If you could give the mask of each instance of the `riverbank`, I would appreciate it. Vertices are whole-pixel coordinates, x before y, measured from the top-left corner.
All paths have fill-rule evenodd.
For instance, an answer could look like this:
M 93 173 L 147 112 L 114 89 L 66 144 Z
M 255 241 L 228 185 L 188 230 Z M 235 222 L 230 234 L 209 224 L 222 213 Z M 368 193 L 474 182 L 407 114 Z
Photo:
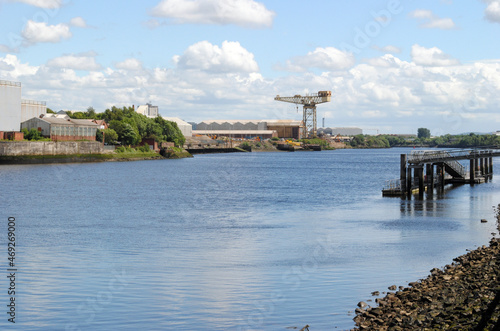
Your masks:
M 398 292 L 395 285 L 389 287 L 390 292 L 384 297 L 375 299 L 378 306 L 370 307 L 364 302 L 359 303 L 354 320 L 357 327 L 351 330 L 500 330 L 500 238 L 492 238 L 488 246 L 483 246 L 464 255 L 455 258 L 453 263 L 445 266 L 443 270 L 434 268 L 426 279 L 410 283 L 408 288 L 400 287 Z M 500 204 L 497 210 L 497 224 L 500 232 Z M 373 296 L 378 296 L 379 292 L 373 292 Z

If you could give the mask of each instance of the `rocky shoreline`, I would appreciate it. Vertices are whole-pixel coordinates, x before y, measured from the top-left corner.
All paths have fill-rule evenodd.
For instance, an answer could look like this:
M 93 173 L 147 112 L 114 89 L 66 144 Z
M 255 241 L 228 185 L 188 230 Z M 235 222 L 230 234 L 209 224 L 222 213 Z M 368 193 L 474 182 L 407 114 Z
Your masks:
M 390 292 L 385 297 L 376 299 L 377 307 L 371 307 L 363 302 L 359 303 L 354 320 L 357 327 L 351 330 L 500 330 L 500 238 L 493 238 L 488 246 L 483 246 L 476 249 L 454 259 L 453 263 L 445 266 L 443 270 L 434 268 L 426 279 L 410 283 L 408 288 L 400 287 L 398 292 L 395 285 L 389 287 Z M 497 222 L 500 232 L 500 203 L 497 210 Z M 378 292 L 373 292 L 374 296 L 378 296 Z

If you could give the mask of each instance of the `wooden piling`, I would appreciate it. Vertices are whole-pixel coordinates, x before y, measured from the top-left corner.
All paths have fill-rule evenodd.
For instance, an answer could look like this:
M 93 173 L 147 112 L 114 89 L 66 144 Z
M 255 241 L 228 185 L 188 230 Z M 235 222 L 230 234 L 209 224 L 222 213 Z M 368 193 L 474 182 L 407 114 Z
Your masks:
M 400 178 L 401 188 L 401 192 L 406 192 L 407 178 L 407 155 L 405 154 L 401 154 L 400 161 Z

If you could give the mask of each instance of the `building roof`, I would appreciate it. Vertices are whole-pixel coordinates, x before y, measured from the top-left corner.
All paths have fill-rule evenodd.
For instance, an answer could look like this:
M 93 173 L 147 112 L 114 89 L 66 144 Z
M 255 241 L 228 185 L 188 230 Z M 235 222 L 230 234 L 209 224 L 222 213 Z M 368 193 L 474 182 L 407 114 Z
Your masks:
M 223 123 L 234 124 L 238 123 L 245 124 L 249 123 L 256 124 L 257 124 L 264 121 L 260 120 L 206 120 L 201 122 L 200 123 L 212 124 L 210 123 L 220 124 L 225 124 Z
M 302 121 L 294 120 L 263 120 L 263 122 L 266 122 L 268 126 L 302 126 Z
M 232 135 L 230 134 L 239 135 L 246 135 L 244 134 L 253 135 L 260 134 L 264 135 L 267 134 L 271 135 L 275 132 L 277 131 L 274 130 L 193 130 L 193 135 L 199 134 L 200 135 L 214 134 L 227 135 Z
M 174 122 L 178 124 L 179 125 L 183 125 L 192 126 L 192 125 L 177 117 L 168 117 L 162 116 L 162 118 L 168 121 Z
M 42 118 L 35 118 L 50 124 L 53 125 L 77 126 L 87 126 L 99 128 L 100 126 L 97 124 L 88 120 L 84 119 L 68 119 L 57 117 L 49 117 L 45 116 Z

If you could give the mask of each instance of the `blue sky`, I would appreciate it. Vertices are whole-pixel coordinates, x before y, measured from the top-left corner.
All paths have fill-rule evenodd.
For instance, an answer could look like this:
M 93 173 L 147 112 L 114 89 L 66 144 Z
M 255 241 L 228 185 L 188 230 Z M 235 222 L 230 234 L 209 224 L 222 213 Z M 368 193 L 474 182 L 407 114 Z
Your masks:
M 0 79 L 22 82 L 24 98 L 46 101 L 51 109 L 83 110 L 92 105 L 98 112 L 112 106 L 128 106 L 153 102 L 164 116 L 177 116 L 195 122 L 212 119 L 301 119 L 294 105 L 274 101 L 274 96 L 314 93 L 320 90 L 332 90 L 332 102 L 318 106 L 318 119 L 325 118 L 326 126 L 356 126 L 385 133 L 415 133 L 418 127 L 428 127 L 432 134 L 458 133 L 469 131 L 492 132 L 500 129 L 500 45 L 500 0 L 381 1 L 315 0 L 307 1 L 208 0 L 82 1 L 60 0 L 0 0 Z

